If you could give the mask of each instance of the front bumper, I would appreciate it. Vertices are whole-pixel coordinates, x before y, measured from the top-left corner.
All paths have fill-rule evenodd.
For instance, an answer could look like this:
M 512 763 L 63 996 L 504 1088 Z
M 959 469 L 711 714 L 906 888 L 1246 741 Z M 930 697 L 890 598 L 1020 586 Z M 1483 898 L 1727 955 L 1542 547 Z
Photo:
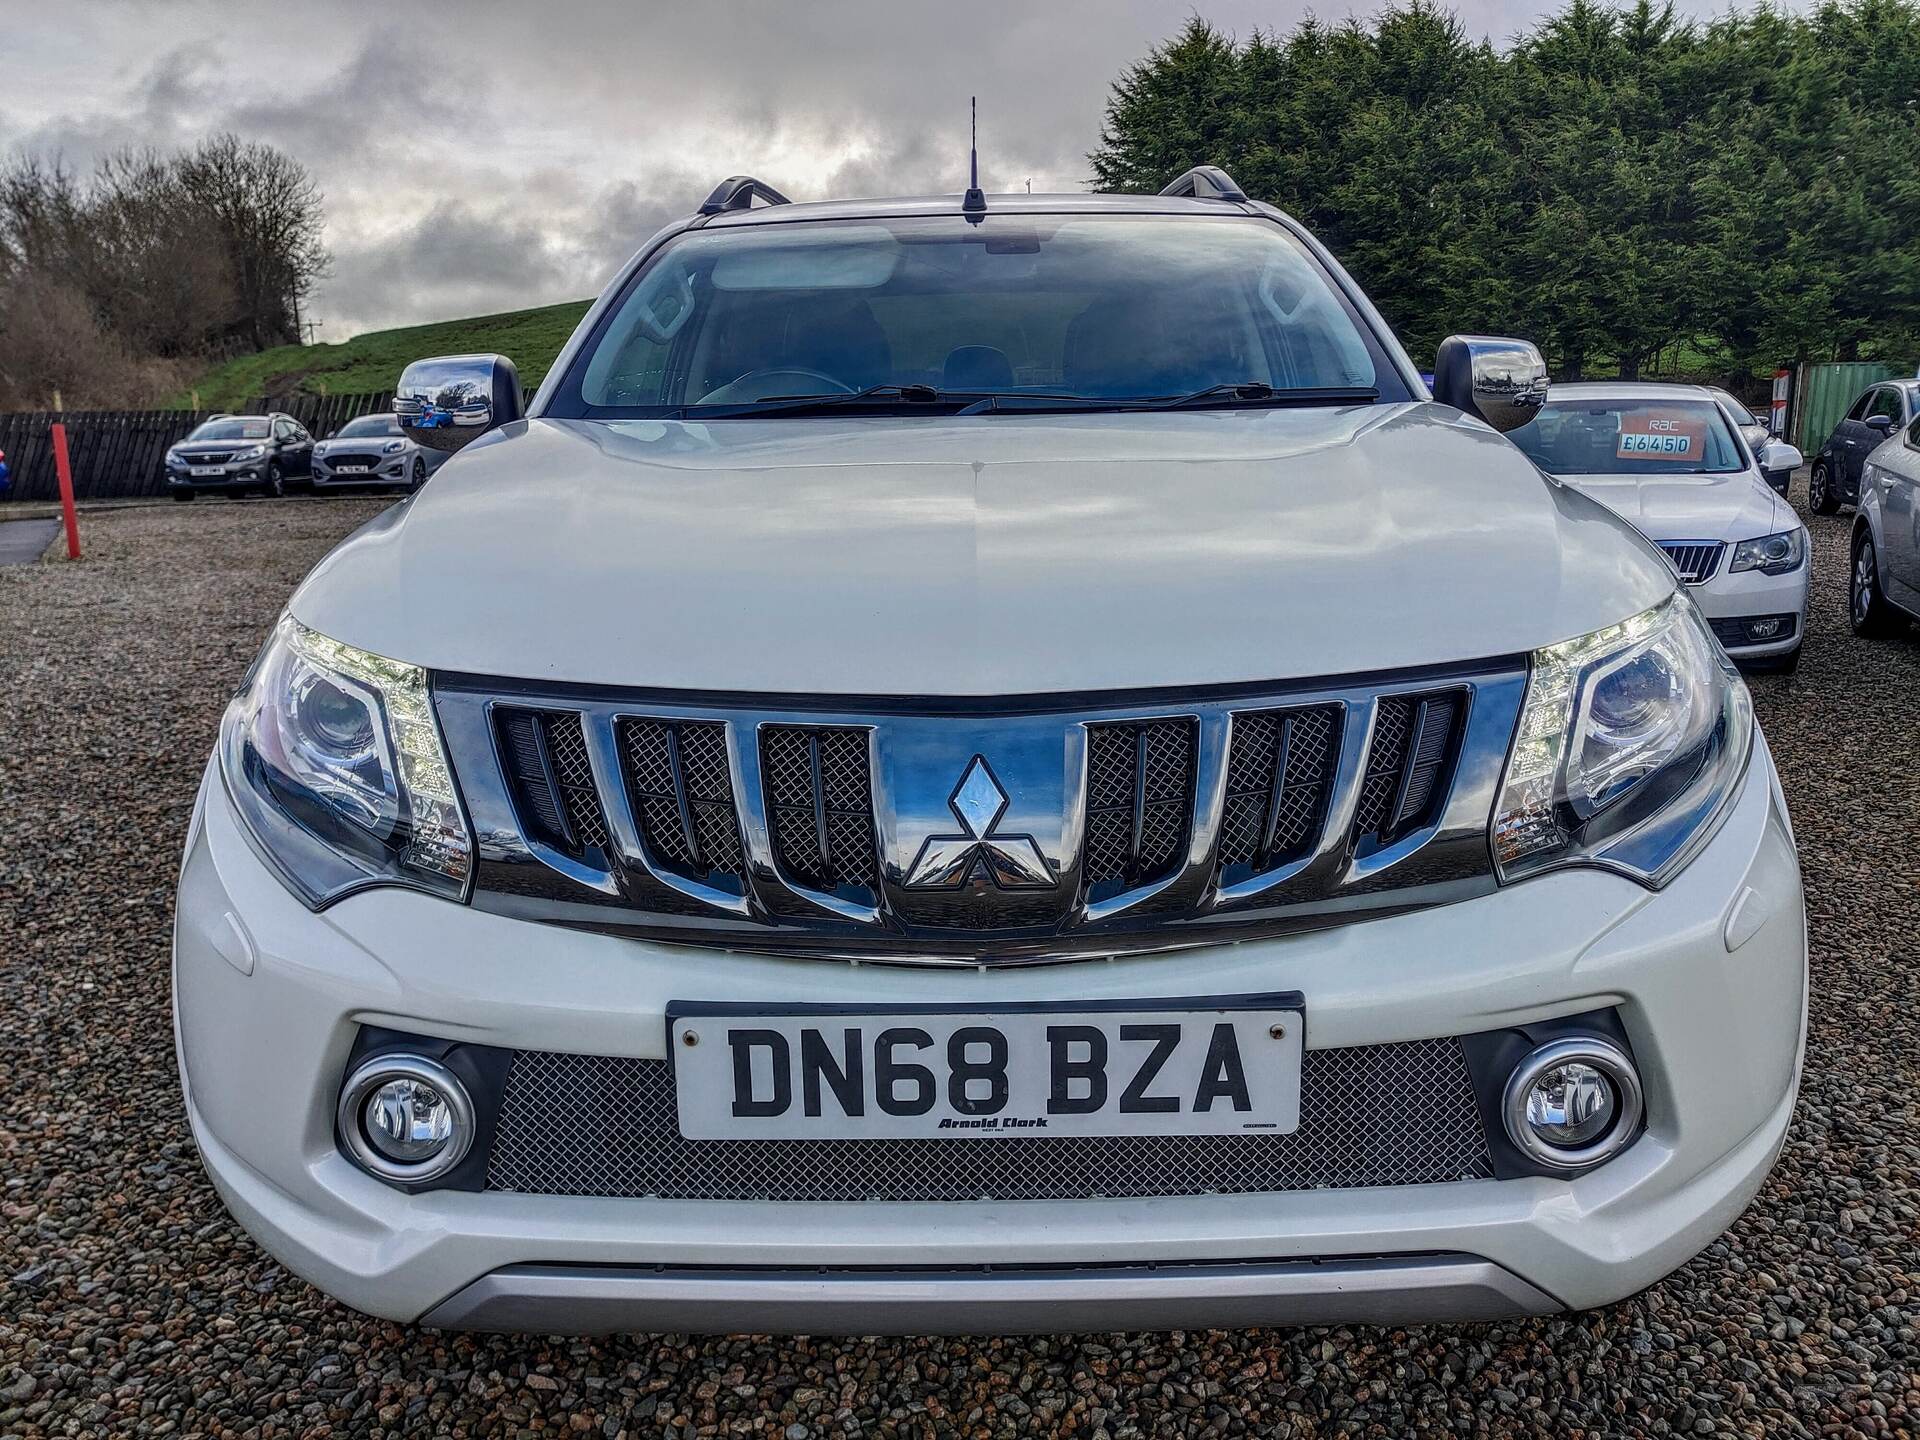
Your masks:
M 267 462 L 263 460 L 219 467 L 222 473 L 215 475 L 193 475 L 181 470 L 169 469 L 165 472 L 169 492 L 217 492 L 251 488 L 265 483 Z
M 1757 642 L 1752 640 L 1733 641 L 1731 628 L 1721 641 L 1734 660 L 1760 660 L 1790 654 L 1803 642 L 1810 586 L 1811 554 L 1796 571 L 1781 575 L 1767 575 L 1757 571 L 1728 572 L 1723 568 L 1704 584 L 1689 587 L 1689 592 L 1718 634 L 1726 622 L 1750 621 L 1764 617 L 1783 621 L 1780 638 Z
M 312 470 L 312 482 L 316 488 L 344 488 L 360 486 L 389 486 L 407 484 L 410 461 L 404 454 L 386 458 L 373 470 L 344 473 L 337 472 L 320 455 L 314 458 Z
M 1752 1198 L 1783 1142 L 1797 1087 L 1805 1010 L 1805 930 L 1797 861 L 1764 741 L 1719 834 L 1662 893 L 1600 871 L 1562 871 L 1456 905 L 1314 933 L 1128 960 L 984 971 L 864 967 L 681 948 L 529 924 L 397 890 L 369 891 L 312 915 L 256 859 L 211 769 L 192 826 L 176 910 L 175 1026 L 189 1113 L 206 1167 L 233 1214 L 287 1267 L 362 1311 L 405 1321 L 544 1330 L 986 1331 L 1467 1318 L 1608 1303 L 1658 1280 L 1725 1229 Z M 659 1058 L 669 999 L 972 1003 L 1247 993 L 1279 988 L 1306 994 L 1310 1050 L 1458 1035 L 1610 1007 L 1622 1016 L 1647 1088 L 1647 1131 L 1621 1155 L 1575 1180 L 1533 1178 L 1281 1193 L 1009 1202 L 714 1202 L 449 1191 L 402 1194 L 353 1167 L 333 1139 L 333 1104 L 357 1032 L 365 1024 L 517 1049 Z

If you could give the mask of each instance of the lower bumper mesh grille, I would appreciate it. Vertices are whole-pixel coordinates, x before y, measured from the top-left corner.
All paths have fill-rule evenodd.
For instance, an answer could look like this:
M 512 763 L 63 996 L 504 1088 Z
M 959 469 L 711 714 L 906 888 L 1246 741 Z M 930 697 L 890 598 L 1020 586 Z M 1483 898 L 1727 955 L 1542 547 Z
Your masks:
M 1493 1170 L 1462 1051 L 1455 1040 L 1441 1039 L 1307 1053 L 1304 1062 L 1300 1127 L 1291 1135 L 856 1141 L 692 1141 L 679 1136 L 673 1075 L 666 1061 L 520 1051 L 512 1060 L 489 1162 L 487 1189 L 525 1193 L 680 1199 L 804 1201 L 1111 1198 L 1403 1185 L 1492 1177 Z

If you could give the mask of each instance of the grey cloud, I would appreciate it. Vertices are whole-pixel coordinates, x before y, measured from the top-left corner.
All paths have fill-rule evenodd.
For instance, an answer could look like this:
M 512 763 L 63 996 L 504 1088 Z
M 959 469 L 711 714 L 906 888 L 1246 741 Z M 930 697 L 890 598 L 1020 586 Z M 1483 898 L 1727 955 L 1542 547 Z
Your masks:
M 343 0 L 299 13 L 233 0 L 180 0 L 131 8 L 111 0 L 71 0 L 58 11 L 0 0 L 10 61 L 0 146 L 64 151 L 73 164 L 126 144 L 183 145 L 221 129 L 281 145 L 310 167 L 326 197 L 334 273 L 312 305 L 336 340 L 356 330 L 586 296 L 663 220 L 691 209 L 722 175 L 755 172 L 798 199 L 957 190 L 965 184 L 968 95 L 980 96 L 982 181 L 990 188 L 1082 188 L 1112 78 L 1178 29 L 1191 11 L 1159 0 L 974 0 L 965 6 L 872 0 L 703 0 L 699 5 L 600 0 L 468 0 L 424 30 L 418 16 L 381 0 Z M 1232 33 L 1288 29 L 1307 12 L 1309 0 L 1196 0 L 1199 11 Z M 1502 44 L 1560 0 L 1457 0 L 1466 28 Z M 1325 19 L 1372 14 L 1379 0 L 1322 2 Z M 1726 0 L 1681 0 L 1688 13 L 1715 14 Z M 54 26 L 88 34 L 87 46 L 56 44 Z M 85 55 L 85 70 L 62 76 L 53 58 Z

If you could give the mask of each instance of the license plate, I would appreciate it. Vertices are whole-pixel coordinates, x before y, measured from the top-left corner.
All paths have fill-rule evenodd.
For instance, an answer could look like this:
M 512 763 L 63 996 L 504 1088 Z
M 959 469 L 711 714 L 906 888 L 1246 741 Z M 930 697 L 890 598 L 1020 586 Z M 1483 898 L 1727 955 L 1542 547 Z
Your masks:
M 337 474 L 358 474 L 365 473 L 369 467 L 364 465 L 346 464 L 333 467 Z
M 219 476 L 225 473 L 223 467 L 213 466 L 192 466 L 189 473 L 195 476 Z
M 675 1072 L 680 1133 L 689 1139 L 972 1139 L 1062 1136 L 1289 1133 L 1298 1127 L 1304 1023 L 1303 997 L 1293 992 L 1275 995 L 954 1009 L 941 1007 L 853 1008 L 676 1002 L 667 1008 L 669 1052 Z

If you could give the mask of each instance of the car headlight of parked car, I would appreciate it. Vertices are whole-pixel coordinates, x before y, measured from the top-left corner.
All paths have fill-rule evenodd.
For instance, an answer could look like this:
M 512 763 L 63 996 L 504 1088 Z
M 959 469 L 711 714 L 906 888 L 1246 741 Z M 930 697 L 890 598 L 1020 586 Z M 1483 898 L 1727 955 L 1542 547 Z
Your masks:
M 242 462 L 259 459 L 265 454 L 265 445 L 254 445 L 235 450 L 229 457 L 230 462 Z
M 284 616 L 222 721 L 221 756 L 227 787 L 257 847 L 313 909 L 371 884 L 398 884 L 463 899 L 471 866 L 472 842 L 433 713 L 425 670 L 336 642 Z
M 1566 864 L 1613 868 L 1656 888 L 1666 883 L 1709 835 L 1745 770 L 1754 730 L 1750 694 L 1687 596 L 1678 593 L 1666 601 L 1614 626 L 1534 652 L 1524 703 L 1491 832 L 1494 856 L 1503 881 Z
M 383 453 L 389 454 L 393 454 L 397 453 L 403 449 L 405 442 L 397 439 L 387 442 L 383 447 Z
M 1798 569 L 1804 562 L 1806 554 L 1806 533 L 1804 529 L 1796 529 L 1738 542 L 1734 547 L 1729 569 L 1733 572 L 1756 570 L 1769 575 L 1786 574 Z

